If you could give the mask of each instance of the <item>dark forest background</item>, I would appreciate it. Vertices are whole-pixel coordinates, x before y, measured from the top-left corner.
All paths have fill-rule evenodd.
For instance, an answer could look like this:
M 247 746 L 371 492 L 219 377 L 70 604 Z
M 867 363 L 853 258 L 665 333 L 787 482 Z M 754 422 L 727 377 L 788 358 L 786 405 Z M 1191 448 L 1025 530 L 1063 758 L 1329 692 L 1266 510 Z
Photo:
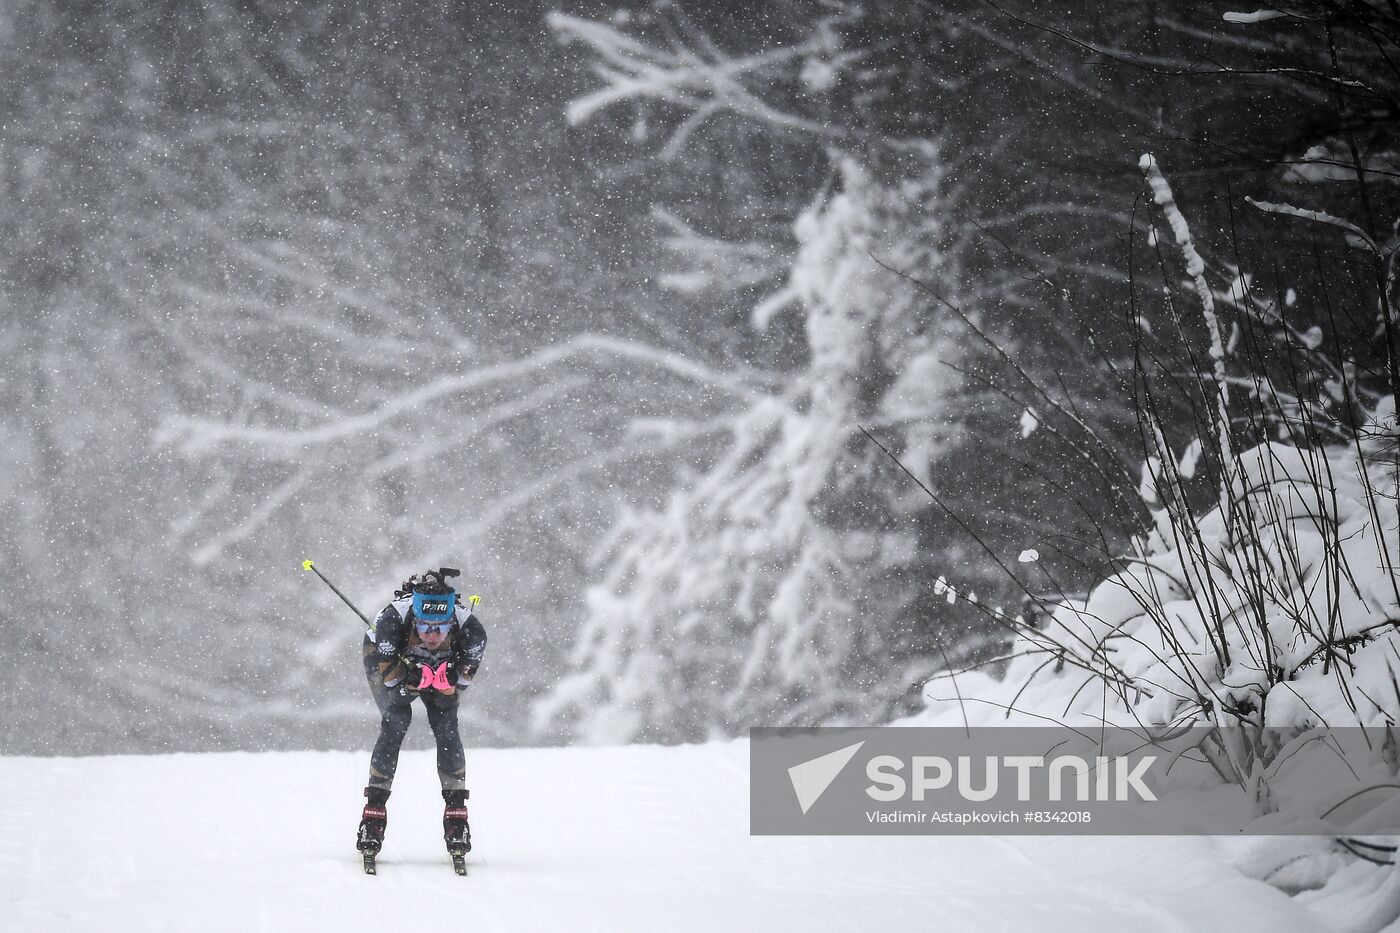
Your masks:
M 908 710 L 928 673 L 995 653 L 1027 596 L 1081 592 L 1153 528 L 1144 425 L 1199 461 L 1201 490 L 1212 488 L 1210 341 L 1198 284 L 1143 176 L 1146 153 L 1170 182 L 1220 317 L 1240 439 L 1325 444 L 1397 390 L 1394 311 L 1400 11 L 1387 2 L 1317 2 L 1243 16 L 1217 3 L 801 2 L 743 5 L 209 1 L 11 4 L 0 17 L 0 401 L 0 653 L 1 751 L 40 754 L 364 745 L 373 731 L 354 617 L 299 566 L 307 556 L 371 614 L 410 571 L 459 565 L 492 638 L 463 728 L 474 744 L 701 739 L 759 725 L 870 721 Z M 862 427 L 931 488 L 899 471 Z

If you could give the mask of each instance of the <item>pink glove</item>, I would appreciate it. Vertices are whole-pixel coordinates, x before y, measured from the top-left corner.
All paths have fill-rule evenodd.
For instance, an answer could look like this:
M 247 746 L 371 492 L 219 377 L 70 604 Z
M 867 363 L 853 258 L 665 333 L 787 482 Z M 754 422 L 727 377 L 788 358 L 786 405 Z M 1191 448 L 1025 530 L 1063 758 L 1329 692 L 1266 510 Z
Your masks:
M 436 689 L 445 692 L 453 689 L 447 677 L 447 662 L 443 662 L 435 668 L 425 664 L 420 667 L 422 681 L 417 686 L 418 690 Z

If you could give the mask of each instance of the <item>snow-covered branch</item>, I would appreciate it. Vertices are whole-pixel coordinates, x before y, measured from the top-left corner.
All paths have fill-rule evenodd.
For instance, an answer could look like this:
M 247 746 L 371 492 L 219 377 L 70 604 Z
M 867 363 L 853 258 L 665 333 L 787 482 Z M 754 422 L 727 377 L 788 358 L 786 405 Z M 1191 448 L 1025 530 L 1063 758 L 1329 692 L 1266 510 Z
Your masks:
M 677 353 L 637 342 L 588 333 L 521 358 L 437 378 L 404 391 L 363 412 L 304 427 L 290 428 L 252 424 L 237 424 L 206 418 L 181 418 L 169 420 L 156 435 L 157 444 L 178 444 L 187 454 L 206 451 L 223 444 L 238 443 L 286 451 L 302 450 L 370 433 L 403 416 L 450 397 L 498 385 L 538 379 L 543 374 L 564 363 L 611 358 L 640 364 L 739 398 L 756 398 L 765 380 L 756 373 L 722 372 Z
M 662 240 L 668 250 L 691 263 L 689 270 L 665 274 L 661 280 L 666 287 L 682 293 L 693 294 L 712 288 L 731 290 L 758 285 L 769 281 L 782 273 L 786 259 L 774 243 L 756 240 L 735 242 L 708 236 L 696 230 L 675 213 L 659 207 L 653 207 L 652 217 L 668 231 Z
M 300 467 L 286 480 L 273 490 L 246 516 L 236 524 L 218 532 L 211 539 L 200 544 L 192 553 L 190 559 L 195 566 L 205 566 L 217 559 L 227 547 L 247 539 L 253 535 L 305 486 L 314 476 L 319 462 L 313 459 Z
M 1210 337 L 1209 355 L 1212 361 L 1216 395 L 1216 411 L 1213 419 L 1222 463 L 1222 503 L 1229 502 L 1229 486 L 1234 464 L 1233 449 L 1230 437 L 1229 392 L 1225 363 L 1226 350 L 1219 320 L 1215 312 L 1214 293 L 1205 278 L 1205 264 L 1196 248 L 1187 221 L 1177 205 L 1169 184 L 1153 156 L 1145 153 L 1138 163 L 1145 175 L 1156 203 L 1161 207 L 1186 262 L 1187 273 L 1191 278 L 1202 306 L 1202 312 Z
M 1300 208 L 1292 205 L 1258 200 L 1246 196 L 1246 201 L 1261 211 L 1300 218 L 1341 229 L 1373 255 L 1382 256 L 1384 252 L 1367 233 L 1353 223 L 1322 211 Z
M 835 140 L 846 134 L 841 128 L 781 108 L 763 99 L 745 83 L 757 79 L 771 79 L 801 60 L 825 49 L 819 39 L 736 57 L 727 56 L 697 27 L 689 23 L 684 39 L 673 37 L 670 49 L 643 43 L 609 24 L 555 12 L 548 16 L 549 26 L 565 40 L 587 44 L 599 58 L 593 69 L 605 85 L 576 99 L 568 106 L 568 119 L 574 123 L 582 123 L 601 110 L 623 101 L 648 99 L 663 102 L 692 112 L 673 133 L 661 156 L 673 159 L 689 135 L 702 123 L 717 112 L 728 111 L 755 121 Z

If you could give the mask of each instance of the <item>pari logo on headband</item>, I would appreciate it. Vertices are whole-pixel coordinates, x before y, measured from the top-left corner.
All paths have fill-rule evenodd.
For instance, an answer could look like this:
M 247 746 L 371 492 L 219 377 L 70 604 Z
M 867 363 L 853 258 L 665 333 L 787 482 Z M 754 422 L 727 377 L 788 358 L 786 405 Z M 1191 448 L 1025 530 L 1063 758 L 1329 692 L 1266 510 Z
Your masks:
M 450 621 L 455 616 L 456 600 L 456 592 L 450 590 L 444 594 L 426 594 L 414 591 L 412 609 L 414 614 L 420 621 L 431 622 L 443 622 Z

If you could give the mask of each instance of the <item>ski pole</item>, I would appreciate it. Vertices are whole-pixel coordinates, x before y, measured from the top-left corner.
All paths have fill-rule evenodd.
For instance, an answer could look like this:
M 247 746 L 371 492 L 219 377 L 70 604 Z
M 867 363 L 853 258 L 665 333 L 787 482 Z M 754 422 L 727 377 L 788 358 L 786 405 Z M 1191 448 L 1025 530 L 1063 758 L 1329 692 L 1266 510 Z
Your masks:
M 305 559 L 302 564 L 303 569 L 312 571 L 363 621 L 369 630 L 373 631 L 375 626 L 338 588 L 317 569 L 311 559 Z
M 312 571 L 366 624 L 369 635 L 372 639 L 375 632 L 375 625 L 327 578 L 314 566 L 314 562 L 310 559 L 305 559 L 302 564 L 303 569 Z M 394 656 L 411 668 L 418 668 L 418 663 L 400 652 Z

